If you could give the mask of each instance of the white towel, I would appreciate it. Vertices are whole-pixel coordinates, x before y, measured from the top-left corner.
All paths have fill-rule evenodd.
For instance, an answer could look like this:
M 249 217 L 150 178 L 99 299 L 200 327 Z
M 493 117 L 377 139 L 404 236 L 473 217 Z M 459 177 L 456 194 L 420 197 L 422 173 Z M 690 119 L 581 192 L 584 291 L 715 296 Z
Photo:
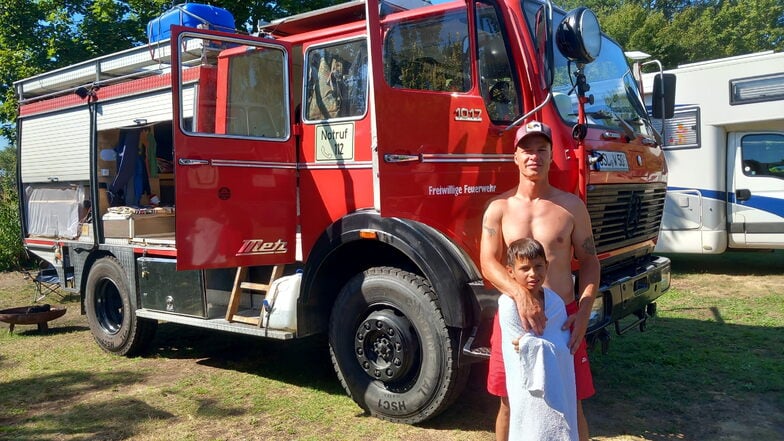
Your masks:
M 506 381 L 511 411 L 509 441 L 578 441 L 575 379 L 573 359 L 568 347 L 569 331 L 562 331 L 561 327 L 568 318 L 564 303 L 558 295 L 551 290 L 544 288 L 546 327 L 541 337 L 523 329 L 514 301 L 508 295 L 499 296 L 499 320 L 502 332 L 502 349 L 506 372 Z M 511 340 L 520 336 L 520 353 L 515 352 Z

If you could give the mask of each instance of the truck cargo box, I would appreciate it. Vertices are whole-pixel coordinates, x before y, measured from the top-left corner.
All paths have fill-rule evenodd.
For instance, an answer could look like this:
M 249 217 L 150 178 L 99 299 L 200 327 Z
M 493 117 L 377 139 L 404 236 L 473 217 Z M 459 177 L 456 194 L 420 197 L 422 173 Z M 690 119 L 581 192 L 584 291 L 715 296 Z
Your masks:
M 150 21 L 147 27 L 148 42 L 152 43 L 170 38 L 170 27 L 173 25 L 180 25 L 195 28 L 202 24 L 202 28 L 227 32 L 235 32 L 235 22 L 231 13 L 225 9 L 209 5 L 193 3 L 185 3 L 176 5 L 159 17 Z

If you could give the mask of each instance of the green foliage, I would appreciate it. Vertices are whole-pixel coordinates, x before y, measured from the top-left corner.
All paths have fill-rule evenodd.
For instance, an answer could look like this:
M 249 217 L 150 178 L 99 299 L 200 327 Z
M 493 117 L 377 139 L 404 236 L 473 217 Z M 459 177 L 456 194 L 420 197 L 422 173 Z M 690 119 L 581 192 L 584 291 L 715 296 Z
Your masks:
M 15 121 L 17 114 L 17 100 L 12 84 L 16 81 L 33 75 L 146 43 L 146 24 L 169 8 L 174 2 L 167 0 L 70 0 L 65 2 L 58 0 L 3 0 L 0 4 L 0 135 L 10 140 L 15 138 Z M 238 29 L 245 31 L 252 31 L 258 19 L 270 20 L 338 3 L 334 0 L 303 1 L 289 0 L 273 2 L 234 0 L 203 1 L 233 12 Z
M 0 135 L 14 144 L 18 103 L 13 83 L 24 78 L 96 57 L 146 43 L 146 24 L 176 3 L 167 0 L 10 0 L 3 0 L 0 4 Z M 15 178 L 16 149 L 10 148 L 0 152 L 0 256 L 0 271 L 19 265 L 22 254 Z M 269 20 L 337 3 L 333 0 L 302 1 L 292 0 L 269 2 L 234 0 L 217 0 L 208 3 L 230 10 L 234 15 L 239 30 L 252 31 L 257 19 Z
M 21 241 L 21 234 L 18 209 L 18 197 L 15 185 L 16 179 L 16 150 L 10 147 L 0 151 L 0 272 L 18 268 L 23 260 L 24 252 Z
M 596 12 L 604 31 L 618 42 L 625 50 L 639 50 L 650 54 L 661 61 L 665 68 L 673 68 L 681 64 L 769 50 L 784 51 L 784 3 L 779 0 L 746 0 L 742 1 L 700 0 L 625 0 L 620 2 L 607 0 L 564 0 L 557 3 L 566 10 L 583 5 L 592 9 Z

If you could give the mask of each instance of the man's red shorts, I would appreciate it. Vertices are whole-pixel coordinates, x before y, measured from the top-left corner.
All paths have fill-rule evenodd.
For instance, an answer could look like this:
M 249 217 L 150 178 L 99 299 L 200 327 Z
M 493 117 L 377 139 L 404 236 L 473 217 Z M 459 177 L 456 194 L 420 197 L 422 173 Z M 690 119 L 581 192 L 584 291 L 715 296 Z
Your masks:
M 506 381 L 501 344 L 501 331 L 497 313 L 494 319 L 493 329 L 491 337 L 491 352 L 488 371 L 487 388 L 490 394 L 501 397 L 508 397 L 505 380 Z M 594 395 L 595 391 L 587 353 L 587 349 L 585 339 L 584 338 L 574 356 L 575 377 L 578 400 L 586 399 Z M 571 316 L 577 312 L 579 308 L 576 301 L 566 305 L 567 313 Z

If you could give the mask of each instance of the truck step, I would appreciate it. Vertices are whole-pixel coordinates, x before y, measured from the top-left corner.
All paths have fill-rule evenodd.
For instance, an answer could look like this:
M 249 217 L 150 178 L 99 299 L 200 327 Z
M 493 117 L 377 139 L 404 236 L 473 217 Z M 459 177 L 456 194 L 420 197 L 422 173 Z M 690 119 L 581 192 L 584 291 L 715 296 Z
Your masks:
M 462 351 L 463 355 L 475 358 L 482 360 L 489 360 L 491 351 L 490 347 L 480 346 L 474 346 L 474 343 L 477 330 L 473 329 L 471 336 L 467 339 Z
M 296 336 L 293 332 L 260 327 L 254 324 L 247 324 L 235 322 L 229 322 L 222 318 L 207 319 L 144 309 L 140 309 L 136 311 L 136 316 L 138 317 L 172 323 L 176 323 L 196 327 L 221 331 L 249 335 L 271 339 L 284 340 L 290 340 Z
M 237 322 L 261 327 L 262 323 L 262 319 L 261 314 L 264 314 L 264 308 L 258 317 L 248 317 L 237 314 L 240 304 L 240 297 L 244 291 L 251 291 L 267 293 L 274 281 L 283 275 L 284 265 L 277 265 L 273 267 L 269 282 L 265 284 L 261 283 L 255 283 L 247 281 L 248 273 L 248 267 L 238 267 L 225 318 L 226 322 Z

